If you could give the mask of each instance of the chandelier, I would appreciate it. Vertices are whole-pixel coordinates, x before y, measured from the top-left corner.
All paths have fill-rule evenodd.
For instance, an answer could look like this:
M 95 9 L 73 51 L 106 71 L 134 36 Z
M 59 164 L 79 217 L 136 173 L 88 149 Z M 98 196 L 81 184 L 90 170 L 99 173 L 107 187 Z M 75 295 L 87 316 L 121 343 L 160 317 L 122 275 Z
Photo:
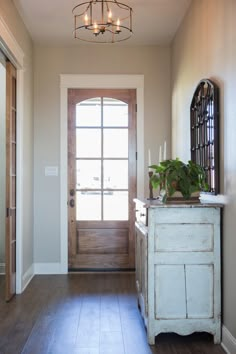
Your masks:
M 98 43 L 112 43 L 124 41 L 131 37 L 132 33 L 132 8 L 125 4 L 114 0 L 92 0 L 80 4 L 74 7 L 72 11 L 74 18 L 74 37 L 83 41 Z

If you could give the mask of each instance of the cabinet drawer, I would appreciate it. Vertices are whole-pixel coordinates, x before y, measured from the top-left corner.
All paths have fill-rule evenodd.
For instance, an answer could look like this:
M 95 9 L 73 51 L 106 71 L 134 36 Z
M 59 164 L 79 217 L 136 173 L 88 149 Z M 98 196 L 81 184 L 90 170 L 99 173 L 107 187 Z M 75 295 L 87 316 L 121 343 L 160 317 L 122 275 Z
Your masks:
M 213 233 L 214 229 L 212 224 L 184 224 L 156 224 L 155 231 L 155 252 L 172 252 L 207 251 L 213 251 L 214 244 L 213 239 Z

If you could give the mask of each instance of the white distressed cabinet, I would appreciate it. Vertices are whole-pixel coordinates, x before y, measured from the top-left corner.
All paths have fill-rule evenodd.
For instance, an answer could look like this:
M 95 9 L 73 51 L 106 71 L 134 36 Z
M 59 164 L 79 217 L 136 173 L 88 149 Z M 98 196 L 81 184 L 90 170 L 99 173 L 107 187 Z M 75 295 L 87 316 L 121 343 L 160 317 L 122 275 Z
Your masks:
M 221 339 L 221 285 L 220 232 L 221 206 L 209 204 L 169 204 L 165 205 L 157 202 L 150 202 L 146 203 L 135 199 L 136 207 L 136 282 L 139 306 L 146 326 L 149 344 L 154 344 L 156 335 L 162 332 L 173 332 L 183 335 L 204 331 L 211 333 L 214 337 L 214 342 L 219 343 Z

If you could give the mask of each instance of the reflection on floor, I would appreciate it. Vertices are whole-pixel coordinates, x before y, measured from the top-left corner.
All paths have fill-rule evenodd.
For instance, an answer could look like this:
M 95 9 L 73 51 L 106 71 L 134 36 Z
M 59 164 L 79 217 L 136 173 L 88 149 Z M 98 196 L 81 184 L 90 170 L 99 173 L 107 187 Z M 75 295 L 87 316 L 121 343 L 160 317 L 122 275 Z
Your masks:
M 184 337 L 173 334 L 159 335 L 156 340 L 156 346 L 151 347 L 147 344 L 145 328 L 137 306 L 134 275 L 126 273 L 122 274 L 75 274 L 55 276 L 35 276 L 30 284 L 22 295 L 16 297 L 8 304 L 0 300 L 0 353 L 9 354 L 21 353 L 26 354 L 112 354 L 149 354 L 153 353 L 164 354 L 220 354 L 225 353 L 221 347 L 213 344 L 212 337 L 206 334 L 200 334 Z

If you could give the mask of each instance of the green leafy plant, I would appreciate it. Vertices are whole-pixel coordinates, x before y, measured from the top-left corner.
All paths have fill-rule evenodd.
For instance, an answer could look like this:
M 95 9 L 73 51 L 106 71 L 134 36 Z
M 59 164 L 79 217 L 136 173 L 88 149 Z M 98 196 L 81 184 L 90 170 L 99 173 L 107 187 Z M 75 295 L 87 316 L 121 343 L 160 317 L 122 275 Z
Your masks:
M 191 161 L 187 163 L 182 162 L 178 157 L 174 160 L 171 159 L 163 161 L 158 165 L 154 165 L 148 166 L 154 170 L 153 176 L 151 178 L 151 182 L 154 189 L 157 189 L 159 186 L 163 196 L 162 202 L 166 202 L 167 196 L 171 197 L 176 191 L 180 191 L 182 194 L 184 199 L 189 199 L 194 192 L 206 191 L 208 190 L 208 186 L 206 182 L 206 178 L 204 169 L 199 165 Z

